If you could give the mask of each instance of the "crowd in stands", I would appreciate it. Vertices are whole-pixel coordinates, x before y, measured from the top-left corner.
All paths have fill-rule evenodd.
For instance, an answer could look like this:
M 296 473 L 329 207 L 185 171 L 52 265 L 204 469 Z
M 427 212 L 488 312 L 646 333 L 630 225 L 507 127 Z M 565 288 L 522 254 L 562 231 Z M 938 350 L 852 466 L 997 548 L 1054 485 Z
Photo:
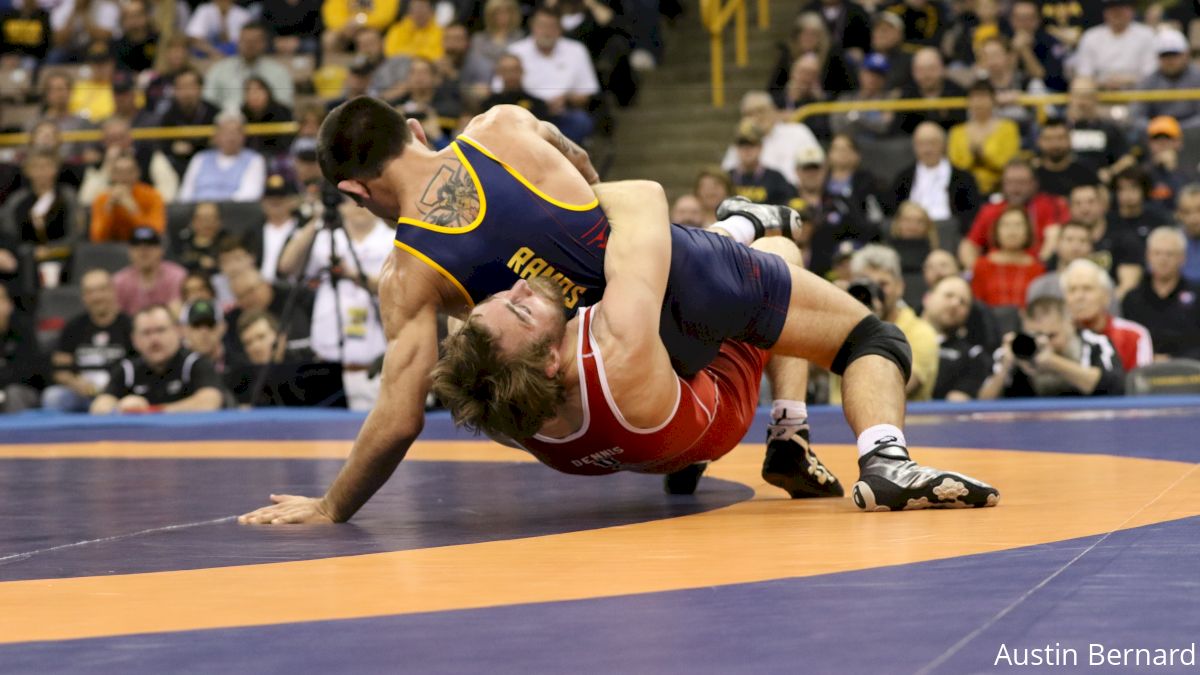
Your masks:
M 698 171 L 694 191 L 675 200 L 672 217 L 697 227 L 712 224 L 718 202 L 730 195 L 797 208 L 806 222 L 802 244 L 807 269 L 847 289 L 905 332 L 915 353 L 909 399 L 986 399 L 1015 396 L 1122 394 L 1127 372 L 1158 362 L 1200 357 L 1200 177 L 1198 173 L 1200 105 L 1186 98 L 1101 104 L 1102 94 L 1131 90 L 1167 92 L 1200 88 L 1200 70 L 1193 56 L 1200 44 L 1200 11 L 1195 3 L 1122 0 L 812 0 L 799 7 L 765 90 L 746 93 L 722 165 Z M 964 97 L 967 105 L 894 110 L 876 102 Z M 831 114 L 795 115 L 805 105 L 830 101 L 866 103 Z M 809 398 L 838 401 L 837 381 L 819 373 Z M 1026 106 L 1022 95 L 1065 94 L 1066 105 Z M 905 167 L 892 156 L 912 158 Z
M 634 103 L 640 72 L 653 69 L 664 56 L 660 23 L 674 10 L 656 0 L 30 0 L 0 0 L 0 133 L 26 132 L 27 142 L 0 144 L 0 412 L 37 408 L 94 413 L 215 409 L 240 405 L 340 405 L 367 410 L 378 396 L 377 368 L 385 347 L 375 294 L 378 274 L 392 249 L 393 228 L 348 202 L 337 209 L 339 229 L 323 213 L 315 138 L 326 112 L 354 95 L 376 95 L 423 124 L 433 145 L 444 148 L 469 118 L 499 103 L 523 106 L 582 144 L 611 131 L 612 108 Z M 87 141 L 63 137 L 73 131 L 94 131 Z M 274 124 L 266 133 L 247 133 L 247 125 Z M 183 128 L 207 125 L 214 130 L 189 133 Z

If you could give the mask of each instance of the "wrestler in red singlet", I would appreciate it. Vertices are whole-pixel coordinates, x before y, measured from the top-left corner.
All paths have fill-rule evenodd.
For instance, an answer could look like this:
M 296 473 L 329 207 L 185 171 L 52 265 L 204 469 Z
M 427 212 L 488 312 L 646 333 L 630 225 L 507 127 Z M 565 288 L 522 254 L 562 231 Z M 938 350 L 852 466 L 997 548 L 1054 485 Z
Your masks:
M 518 442 L 543 463 L 566 474 L 603 475 L 624 470 L 645 473 L 672 473 L 697 462 L 719 459 L 743 439 L 754 417 L 763 369 L 769 357 L 766 351 L 743 343 L 725 342 L 715 360 L 696 375 L 686 379 L 678 376 L 679 394 L 673 412 L 656 428 L 638 429 L 626 422 L 609 392 L 602 356 L 592 338 L 590 328 L 595 306 L 581 311 L 577 357 L 583 416 L 581 428 L 567 437 L 556 439 L 538 435 Z

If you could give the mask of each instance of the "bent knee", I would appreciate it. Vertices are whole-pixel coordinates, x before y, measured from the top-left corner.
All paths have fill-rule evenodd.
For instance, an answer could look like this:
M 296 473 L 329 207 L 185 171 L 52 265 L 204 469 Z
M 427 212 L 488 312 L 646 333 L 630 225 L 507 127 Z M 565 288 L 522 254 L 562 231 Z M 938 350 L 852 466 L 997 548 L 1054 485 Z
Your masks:
M 803 259 L 801 251 L 797 244 L 790 239 L 780 236 L 769 236 L 757 239 L 750 246 L 756 250 L 777 255 L 783 258 L 787 263 L 803 268 Z

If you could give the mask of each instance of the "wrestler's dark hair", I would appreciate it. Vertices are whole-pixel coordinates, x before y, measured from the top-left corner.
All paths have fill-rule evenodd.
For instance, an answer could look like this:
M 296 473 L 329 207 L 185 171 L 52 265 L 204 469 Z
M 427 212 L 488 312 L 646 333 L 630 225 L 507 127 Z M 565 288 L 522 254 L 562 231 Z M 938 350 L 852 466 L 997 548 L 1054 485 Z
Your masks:
M 565 400 L 565 390 L 561 377 L 547 377 L 545 370 L 552 340 L 548 338 L 527 347 L 520 353 L 507 357 L 501 354 L 495 338 L 483 327 L 469 320 L 462 329 L 446 338 L 442 344 L 444 354 L 432 372 L 432 390 L 450 411 L 455 424 L 475 432 L 518 440 L 532 437 Z
M 400 155 L 411 136 L 404 116 L 381 100 L 366 96 L 360 96 L 344 102 L 328 114 L 321 125 L 318 136 L 317 158 L 324 177 L 333 184 L 350 179 L 367 180 L 379 177 L 388 161 Z

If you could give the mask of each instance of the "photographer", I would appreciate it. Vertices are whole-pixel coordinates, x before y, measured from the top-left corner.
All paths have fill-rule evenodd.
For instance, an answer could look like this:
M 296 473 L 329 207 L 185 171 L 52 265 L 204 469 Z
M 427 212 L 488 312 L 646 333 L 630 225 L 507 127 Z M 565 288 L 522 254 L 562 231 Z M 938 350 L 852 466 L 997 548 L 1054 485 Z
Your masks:
M 337 209 L 344 226 L 330 229 L 331 219 L 318 216 L 296 232 L 283 250 L 278 263 L 278 273 L 286 277 L 302 272 L 304 279 L 319 283 L 312 312 L 311 347 L 320 359 L 343 364 L 344 384 L 349 407 L 356 410 L 369 410 L 378 396 L 380 380 L 368 378 L 368 369 L 384 352 L 386 343 L 372 295 L 377 293 L 378 276 L 393 247 L 394 231 L 366 210 L 337 195 Z M 302 270 L 305 254 L 311 249 L 306 267 Z M 362 276 L 355 262 L 362 265 Z M 365 278 L 365 289 L 360 280 Z
M 982 400 L 1023 397 L 1119 395 L 1123 393 L 1124 370 L 1111 341 L 1103 335 L 1084 329 L 1077 330 L 1068 315 L 1063 300 L 1052 297 L 1039 297 L 1029 304 L 1023 317 L 1023 332 L 1005 334 L 1002 346 L 996 351 L 994 373 L 984 382 L 977 397 Z

